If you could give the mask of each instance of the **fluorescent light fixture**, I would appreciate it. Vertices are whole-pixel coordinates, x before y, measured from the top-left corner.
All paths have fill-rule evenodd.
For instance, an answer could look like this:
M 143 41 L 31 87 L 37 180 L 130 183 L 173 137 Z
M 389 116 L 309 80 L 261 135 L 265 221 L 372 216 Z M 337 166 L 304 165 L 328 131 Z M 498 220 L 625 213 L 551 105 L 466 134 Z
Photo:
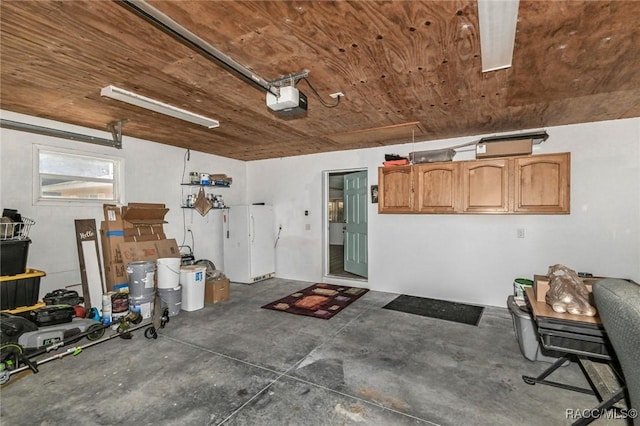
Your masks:
M 519 4 L 519 0 L 478 0 L 478 18 L 479 18 L 482 71 L 487 72 L 511 67 L 516 31 Z
M 208 128 L 215 128 L 220 126 L 218 121 L 162 102 L 150 98 L 110 85 L 101 89 L 101 95 L 153 111 L 176 118 L 204 126 Z

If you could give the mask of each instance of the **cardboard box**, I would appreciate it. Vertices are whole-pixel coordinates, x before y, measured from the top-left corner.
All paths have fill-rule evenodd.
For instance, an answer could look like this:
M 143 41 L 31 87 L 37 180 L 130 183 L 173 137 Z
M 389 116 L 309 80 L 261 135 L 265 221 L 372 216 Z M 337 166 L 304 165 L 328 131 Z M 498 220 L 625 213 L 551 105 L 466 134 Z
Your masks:
M 163 240 L 167 238 L 164 232 L 162 224 L 151 224 L 149 225 L 138 225 L 132 228 L 124 228 L 124 239 L 126 242 L 151 241 Z
M 122 217 L 124 229 L 124 237 L 126 242 L 140 242 L 162 240 L 167 239 L 162 225 L 167 222 L 163 219 L 169 210 L 164 204 L 142 203 L 130 203 L 126 206 L 122 207 Z
M 175 239 L 165 239 L 165 240 L 138 242 L 125 242 L 118 245 L 124 263 L 128 263 L 134 261 L 141 261 L 156 260 L 159 258 L 181 257 L 177 243 Z
M 128 283 L 128 279 L 126 267 L 129 262 L 136 261 L 143 261 L 156 260 L 160 258 L 180 257 L 179 249 L 175 239 L 169 239 L 145 242 L 120 242 L 113 248 L 113 242 L 115 237 L 106 237 L 107 233 L 101 230 L 102 239 L 105 277 L 107 289 L 113 290 L 123 285 Z
M 120 207 L 110 204 L 104 204 L 103 207 L 104 216 L 104 220 L 101 227 L 108 231 L 121 231 L 123 228 L 123 224 Z
M 103 257 L 105 261 L 105 264 L 109 262 L 122 262 L 122 258 L 117 245 L 124 242 L 124 234 L 123 230 L 108 230 L 108 225 L 106 221 L 101 222 L 100 234 L 103 251 Z
M 214 280 L 207 280 L 205 283 L 205 303 L 209 304 L 213 304 L 229 299 L 230 295 L 230 280 L 225 278 L 226 279 Z
M 130 227 L 138 225 L 144 225 L 163 224 L 167 222 L 163 219 L 169 210 L 164 204 L 140 203 L 129 203 L 128 205 L 122 208 L 122 218 L 125 223 L 125 226 Z
M 123 286 L 128 285 L 128 278 L 126 270 L 126 265 L 123 263 L 105 263 L 104 269 L 105 271 L 105 280 L 108 291 L 112 291 Z
M 545 298 L 547 293 L 549 289 L 549 277 L 542 275 L 534 275 L 534 293 L 538 302 L 546 302 Z M 582 280 L 586 287 L 588 292 L 592 293 L 592 285 L 597 281 L 603 279 L 600 277 L 594 277 L 590 278 L 585 278 Z
M 105 281 L 107 289 L 111 290 L 117 286 L 127 282 L 128 278 L 126 272 L 118 245 L 124 242 L 124 234 L 122 229 L 118 230 L 108 230 L 109 225 L 106 220 L 101 223 L 100 235 L 102 248 L 104 270 L 105 272 Z
M 497 141 L 476 144 L 476 158 L 488 158 L 509 156 L 522 155 L 528 155 L 532 153 L 532 146 L 533 140 L 530 138 L 517 140 Z
M 155 260 L 159 258 L 180 257 L 180 253 L 175 239 L 167 239 L 163 229 L 165 215 L 169 211 L 164 204 L 138 203 L 131 203 L 121 208 L 111 204 L 104 204 L 103 208 L 105 219 L 102 223 L 100 231 L 104 263 L 105 278 L 108 289 L 112 290 L 128 283 L 128 277 L 126 271 L 127 264 L 132 261 L 142 261 Z

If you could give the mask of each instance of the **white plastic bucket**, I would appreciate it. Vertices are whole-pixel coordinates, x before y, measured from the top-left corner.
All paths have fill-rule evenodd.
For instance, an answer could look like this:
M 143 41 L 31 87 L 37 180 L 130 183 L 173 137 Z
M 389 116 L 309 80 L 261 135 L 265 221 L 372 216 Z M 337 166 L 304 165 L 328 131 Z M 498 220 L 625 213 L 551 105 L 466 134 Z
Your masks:
M 172 289 L 176 287 L 180 284 L 180 269 L 181 258 L 159 258 L 157 261 L 158 287 L 160 289 Z
M 182 287 L 182 296 L 181 309 L 187 311 L 193 311 L 204 308 L 205 281 L 206 277 L 206 266 L 202 265 L 189 265 L 180 267 L 180 283 Z
M 178 287 L 171 289 L 159 289 L 158 292 L 161 300 L 163 304 L 167 306 L 169 312 L 169 316 L 175 316 L 179 314 L 181 309 L 182 295 L 182 289 L 180 285 Z
M 533 281 L 525 278 L 516 278 L 513 283 L 514 291 L 514 295 L 516 299 L 521 300 L 525 300 L 525 292 L 527 287 L 533 287 Z

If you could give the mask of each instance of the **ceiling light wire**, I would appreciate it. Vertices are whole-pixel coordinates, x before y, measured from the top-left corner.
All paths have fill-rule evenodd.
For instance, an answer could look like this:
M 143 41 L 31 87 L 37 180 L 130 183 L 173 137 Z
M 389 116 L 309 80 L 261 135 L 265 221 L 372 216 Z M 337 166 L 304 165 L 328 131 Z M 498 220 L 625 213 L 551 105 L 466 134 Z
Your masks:
M 337 107 L 340 103 L 340 100 L 342 96 L 338 96 L 336 102 L 333 104 L 328 104 L 320 95 L 307 78 L 303 78 L 300 80 L 304 80 L 319 100 L 320 102 L 324 107 L 331 108 Z
M 415 129 L 412 129 L 412 149 L 415 153 Z

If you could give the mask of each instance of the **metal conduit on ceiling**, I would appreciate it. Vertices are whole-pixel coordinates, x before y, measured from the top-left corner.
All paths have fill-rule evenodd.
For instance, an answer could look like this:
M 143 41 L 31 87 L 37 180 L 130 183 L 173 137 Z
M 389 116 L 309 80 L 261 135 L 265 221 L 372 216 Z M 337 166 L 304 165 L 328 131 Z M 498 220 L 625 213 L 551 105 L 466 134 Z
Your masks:
M 122 149 L 122 126 L 128 120 L 123 120 L 112 122 L 107 125 L 113 136 L 113 140 L 97 137 L 56 129 L 30 124 L 13 121 L 4 119 L 0 119 L 0 127 L 15 130 L 55 137 L 94 144 Z

